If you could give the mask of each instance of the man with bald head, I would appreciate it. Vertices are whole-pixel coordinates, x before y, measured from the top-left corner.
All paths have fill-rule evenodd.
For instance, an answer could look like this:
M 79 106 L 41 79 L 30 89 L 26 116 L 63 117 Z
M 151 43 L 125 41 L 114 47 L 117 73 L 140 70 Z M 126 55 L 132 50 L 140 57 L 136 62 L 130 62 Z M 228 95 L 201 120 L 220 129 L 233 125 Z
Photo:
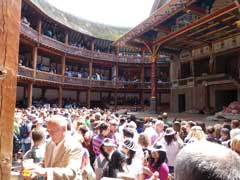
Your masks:
M 52 140 L 47 144 L 46 149 L 44 161 L 44 167 L 37 166 L 30 169 L 31 175 L 32 178 L 41 176 L 45 177 L 49 180 L 58 180 L 62 179 L 67 180 L 73 180 L 78 179 L 78 172 L 81 166 L 82 158 L 82 153 L 81 151 L 82 147 L 80 143 L 75 139 L 71 136 L 67 135 L 67 123 L 66 119 L 62 116 L 58 115 L 54 115 L 49 119 L 47 123 L 47 127 L 49 134 Z
M 234 152 L 230 149 L 218 144 L 205 141 L 201 142 L 197 142 L 187 145 L 181 150 L 177 156 L 176 160 L 175 175 L 175 180 L 240 180 L 240 157 Z

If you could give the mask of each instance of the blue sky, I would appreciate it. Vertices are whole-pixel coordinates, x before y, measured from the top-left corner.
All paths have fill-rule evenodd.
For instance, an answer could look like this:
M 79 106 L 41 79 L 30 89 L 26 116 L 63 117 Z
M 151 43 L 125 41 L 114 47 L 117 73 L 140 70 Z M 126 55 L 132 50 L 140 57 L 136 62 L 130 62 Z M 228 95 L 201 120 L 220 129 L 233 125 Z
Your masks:
M 101 23 L 109 25 L 124 27 L 133 27 L 139 24 L 149 16 L 150 11 L 153 4 L 154 0 L 60 0 L 47 0 L 56 7 L 64 11 L 85 19 L 92 21 Z

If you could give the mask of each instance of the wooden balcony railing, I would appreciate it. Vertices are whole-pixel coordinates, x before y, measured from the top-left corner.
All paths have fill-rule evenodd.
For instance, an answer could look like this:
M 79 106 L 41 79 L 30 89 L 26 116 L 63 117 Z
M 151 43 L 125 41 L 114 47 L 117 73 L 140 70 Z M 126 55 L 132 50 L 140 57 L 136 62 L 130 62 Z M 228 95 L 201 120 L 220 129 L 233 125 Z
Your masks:
M 106 53 L 97 52 L 93 51 L 93 59 L 103 60 L 108 61 L 115 61 L 116 60 L 116 56 L 114 54 Z
M 196 83 L 198 84 L 202 84 L 206 82 L 220 81 L 225 80 L 229 80 L 229 76 L 226 74 L 224 73 L 219 74 L 205 75 L 204 75 L 200 77 L 196 77 Z
M 142 57 L 141 56 L 137 57 L 139 56 L 119 56 L 119 58 L 118 58 L 120 63 L 142 63 Z
M 171 84 L 170 82 L 160 82 L 162 83 L 158 83 L 157 86 L 158 89 L 166 89 L 170 88 Z
M 190 78 L 179 79 L 178 82 L 179 87 L 180 86 L 193 85 L 194 81 L 194 78 L 192 77 L 188 77 Z
M 50 72 L 37 71 L 36 74 L 36 79 L 40 80 L 44 80 L 49 81 L 61 83 L 62 81 L 62 76 L 57 74 L 49 73 Z
M 114 81 L 99 80 L 92 80 L 91 82 L 91 86 L 94 87 L 100 87 L 111 88 L 115 88 L 115 86 Z
M 67 50 L 67 54 L 68 53 L 72 55 L 80 56 L 88 58 L 91 58 L 92 56 L 92 52 L 89 50 L 81 48 L 74 46 L 69 46 Z
M 21 34 L 22 34 L 30 39 L 34 40 L 34 41 L 38 42 L 38 36 L 39 38 L 38 33 L 38 32 L 32 28 L 28 26 L 23 23 L 21 23 L 20 30 Z
M 65 52 L 66 52 L 66 45 L 63 43 L 59 41 L 44 35 L 40 35 L 39 37 L 39 41 L 40 43 L 49 47 L 51 47 L 60 51 Z
M 48 47 L 50 47 L 60 51 L 64 53 L 67 53 L 71 55 L 89 58 L 90 59 L 106 61 L 116 62 L 117 60 L 121 63 L 151 63 L 151 59 L 149 57 L 145 57 L 144 59 L 140 56 L 117 56 L 114 54 L 98 52 L 85 49 L 70 45 L 68 47 L 66 44 L 59 41 L 50 37 L 43 35 L 39 35 L 37 31 L 26 25 L 22 23 L 21 28 L 21 34 L 27 37 Z
M 138 89 L 142 88 L 142 83 L 140 82 L 126 81 L 118 81 L 116 85 L 118 89 L 119 88 L 124 88 L 131 89 L 135 88 Z
M 90 86 L 90 80 L 88 79 L 73 77 L 69 77 L 65 76 L 64 79 L 64 83 L 68 84 L 72 84 L 82 86 Z
M 33 78 L 34 74 L 34 73 L 33 69 L 23 66 L 19 66 L 18 69 L 18 75 L 26 77 Z

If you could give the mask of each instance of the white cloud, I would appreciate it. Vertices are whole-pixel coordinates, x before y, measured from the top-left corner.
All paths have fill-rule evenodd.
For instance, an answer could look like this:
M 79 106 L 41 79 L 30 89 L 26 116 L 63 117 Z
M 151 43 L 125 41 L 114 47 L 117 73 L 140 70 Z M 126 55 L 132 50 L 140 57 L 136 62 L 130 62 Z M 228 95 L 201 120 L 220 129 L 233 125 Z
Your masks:
M 116 26 L 133 27 L 140 23 L 148 17 L 153 4 L 154 0 L 60 0 L 47 0 L 52 4 L 58 8 L 62 10 L 70 13 L 82 18 L 92 21 L 106 24 Z

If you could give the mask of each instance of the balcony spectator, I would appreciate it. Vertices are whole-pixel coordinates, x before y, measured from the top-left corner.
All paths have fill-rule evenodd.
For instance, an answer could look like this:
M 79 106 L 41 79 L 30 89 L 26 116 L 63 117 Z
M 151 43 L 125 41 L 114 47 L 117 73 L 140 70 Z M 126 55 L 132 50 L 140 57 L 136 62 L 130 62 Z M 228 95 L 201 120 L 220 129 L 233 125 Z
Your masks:
M 29 27 L 30 25 L 30 23 L 26 17 L 22 17 L 21 22 L 27 26 Z
M 77 76 L 78 78 L 82 78 L 82 73 L 80 72 L 78 72 Z
M 37 70 L 42 71 L 43 71 L 43 67 L 42 63 L 41 63 L 37 65 Z

